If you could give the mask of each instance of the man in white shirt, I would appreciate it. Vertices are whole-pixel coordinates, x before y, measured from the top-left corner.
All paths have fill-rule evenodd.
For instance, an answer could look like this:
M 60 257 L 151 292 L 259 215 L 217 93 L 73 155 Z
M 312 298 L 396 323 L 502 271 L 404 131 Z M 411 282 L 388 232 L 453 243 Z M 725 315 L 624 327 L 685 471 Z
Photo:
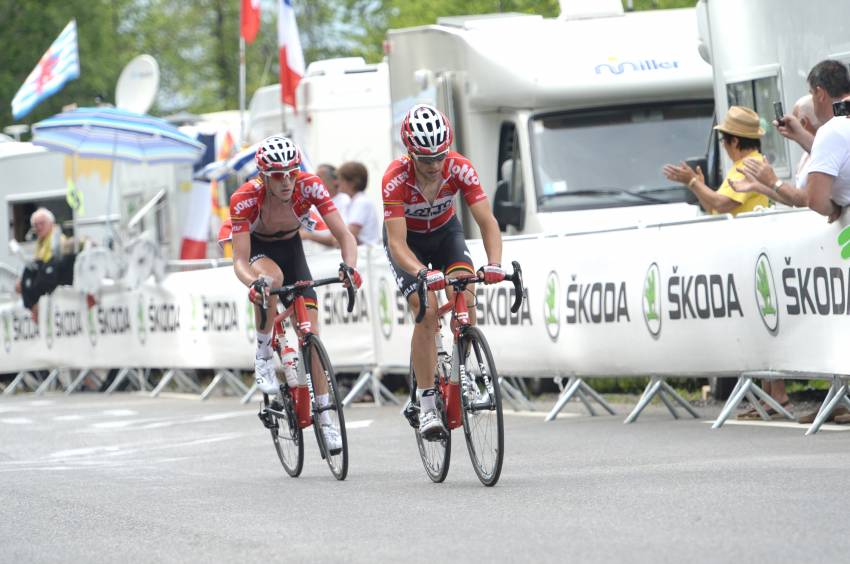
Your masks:
M 366 244 L 373 245 L 380 244 L 381 236 L 376 204 L 365 194 L 368 178 L 367 168 L 360 162 L 351 161 L 343 164 L 338 168 L 338 180 L 340 193 L 348 194 L 351 198 L 348 210 L 347 224 L 349 229 L 355 236 L 360 245 Z
M 778 179 L 769 164 L 744 166 L 749 169 L 748 178 L 757 180 L 772 189 L 774 199 L 793 205 L 806 206 L 834 221 L 850 202 L 850 120 L 845 117 L 833 118 L 833 103 L 850 97 L 850 74 L 843 63 L 833 60 L 824 60 L 814 66 L 807 77 L 815 115 L 821 125 L 815 135 L 803 127 L 798 119 L 785 119 L 779 130 L 783 135 L 796 141 L 806 151 L 810 153 L 805 188 L 797 193 L 795 187 Z M 741 191 L 758 190 L 739 181 L 733 188 Z

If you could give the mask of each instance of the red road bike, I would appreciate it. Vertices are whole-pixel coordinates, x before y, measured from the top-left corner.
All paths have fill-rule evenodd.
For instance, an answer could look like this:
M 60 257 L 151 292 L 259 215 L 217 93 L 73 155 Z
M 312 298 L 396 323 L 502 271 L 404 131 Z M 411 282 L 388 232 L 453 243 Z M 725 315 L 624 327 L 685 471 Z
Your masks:
M 481 329 L 471 324 L 464 292 L 469 284 L 480 281 L 478 276 L 448 279 L 447 284 L 455 289 L 452 298 L 438 309 L 439 330 L 435 336 L 438 354 L 434 377 L 437 409 L 448 432 L 434 441 L 424 440 L 418 432 L 420 407 L 416 399 L 416 379 L 412 362 L 410 366 L 410 398 L 403 413 L 415 431 L 418 449 L 427 474 L 431 480 L 438 483 L 444 481 L 448 473 L 451 453 L 451 430 L 462 426 L 467 447 L 476 475 L 485 486 L 495 486 L 500 476 L 504 454 L 504 434 L 502 405 L 499 378 L 490 348 Z M 505 277 L 505 281 L 513 282 L 516 296 L 510 310 L 515 314 L 524 299 L 522 273 L 519 263 L 514 261 L 512 274 Z M 427 294 L 424 276 L 420 276 L 417 286 L 420 306 L 416 321 L 421 321 L 427 307 Z M 453 345 L 451 355 L 443 347 L 443 317 L 449 314 Z

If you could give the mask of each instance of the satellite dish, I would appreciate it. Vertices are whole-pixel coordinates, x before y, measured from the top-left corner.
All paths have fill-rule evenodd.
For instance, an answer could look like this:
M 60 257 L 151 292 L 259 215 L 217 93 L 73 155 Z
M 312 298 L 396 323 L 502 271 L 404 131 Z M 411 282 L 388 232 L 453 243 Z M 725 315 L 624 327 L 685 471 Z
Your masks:
M 146 113 L 153 103 L 158 91 L 160 73 L 158 64 L 152 56 L 143 54 L 134 58 L 125 66 L 120 75 L 116 87 L 116 107 L 138 113 Z

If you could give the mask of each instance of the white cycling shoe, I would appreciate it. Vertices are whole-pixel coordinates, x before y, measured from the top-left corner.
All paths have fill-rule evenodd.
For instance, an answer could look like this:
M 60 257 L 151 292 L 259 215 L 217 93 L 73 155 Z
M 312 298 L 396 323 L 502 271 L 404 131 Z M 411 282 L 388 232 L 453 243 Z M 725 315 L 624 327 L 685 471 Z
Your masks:
M 420 413 L 419 420 L 419 433 L 422 438 L 429 441 L 434 441 L 439 440 L 445 437 L 447 432 L 440 416 L 436 410 L 428 410 Z
M 255 361 L 255 381 L 262 392 L 268 395 L 274 395 L 279 393 L 280 386 L 276 375 L 274 358 L 264 359 L 257 358 Z
M 342 439 L 340 434 L 336 427 L 331 424 L 322 424 L 321 429 L 323 434 L 325 445 L 330 454 L 333 455 L 339 453 L 342 449 Z

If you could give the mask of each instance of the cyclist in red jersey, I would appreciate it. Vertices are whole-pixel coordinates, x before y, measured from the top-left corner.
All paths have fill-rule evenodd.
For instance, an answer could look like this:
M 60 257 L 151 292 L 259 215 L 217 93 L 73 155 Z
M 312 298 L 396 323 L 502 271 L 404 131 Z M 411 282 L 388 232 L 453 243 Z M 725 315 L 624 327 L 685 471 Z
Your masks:
M 447 432 L 435 408 L 433 370 L 436 363 L 436 345 L 434 337 L 437 330 L 436 297 L 435 292 L 446 288 L 445 277 L 474 276 L 474 270 L 462 228 L 455 214 L 454 199 L 458 191 L 462 194 L 481 232 L 488 263 L 478 270 L 485 283 L 496 283 L 504 280 L 505 272 L 501 266 L 502 243 L 500 230 L 481 185 L 476 170 L 466 157 L 449 149 L 453 138 L 451 125 L 443 114 L 430 105 L 420 104 L 411 108 L 402 122 L 401 139 L 409 153 L 390 164 L 382 180 L 384 211 L 384 246 L 398 286 L 414 313 L 418 311 L 419 301 L 415 292 L 418 274 L 425 273 L 429 292 L 428 309 L 422 323 L 415 325 L 411 345 L 413 365 L 416 376 L 420 409 L 419 432 L 424 439 L 435 440 Z M 474 285 L 468 287 L 467 303 L 474 303 Z M 474 308 L 469 312 L 474 321 Z
M 234 269 L 239 280 L 249 288 L 249 300 L 255 304 L 255 317 L 257 329 L 257 348 L 255 364 L 255 378 L 261 390 L 272 397 L 280 391 L 275 372 L 272 344 L 273 315 L 268 315 L 264 326 L 260 326 L 260 309 L 264 293 L 270 311 L 275 313 L 278 298 L 269 294 L 269 288 L 301 280 L 311 280 L 298 229 L 310 222 L 310 206 L 315 206 L 340 245 L 342 257 L 358 289 L 362 280 L 356 270 L 357 244 L 335 207 L 324 184 L 317 176 L 300 170 L 300 151 L 290 139 L 280 136 L 270 136 L 262 142 L 255 155 L 259 176 L 242 185 L 231 197 L 230 208 Z M 332 450 L 342 444 L 339 432 L 331 424 L 326 412 L 321 412 L 320 421 L 327 443 Z M 317 295 L 313 289 L 305 292 L 310 322 L 315 332 L 318 327 Z M 314 383 L 317 402 L 322 406 L 329 403 L 327 381 L 317 377 Z M 314 366 L 321 362 L 316 357 Z

